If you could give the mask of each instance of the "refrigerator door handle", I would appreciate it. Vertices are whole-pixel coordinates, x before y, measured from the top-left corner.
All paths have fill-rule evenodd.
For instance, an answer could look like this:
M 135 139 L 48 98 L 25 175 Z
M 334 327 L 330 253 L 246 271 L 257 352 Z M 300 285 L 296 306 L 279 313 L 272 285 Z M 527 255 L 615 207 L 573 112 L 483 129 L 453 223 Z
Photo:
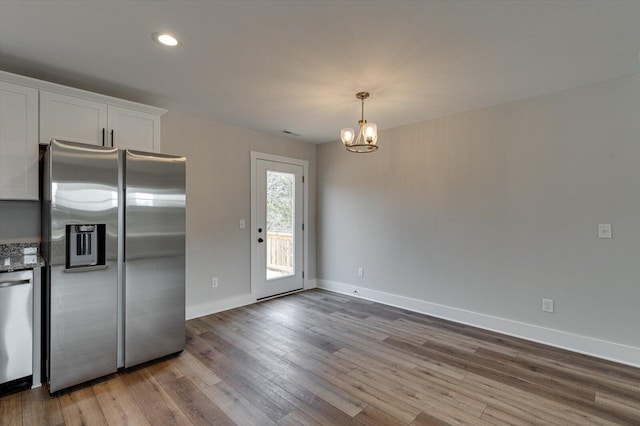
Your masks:
M 26 284 L 30 284 L 32 280 L 26 279 L 22 280 L 18 280 L 2 281 L 0 283 L 0 288 L 6 288 L 19 285 Z
M 126 237 L 127 233 L 126 220 L 123 219 L 127 217 L 126 216 L 127 207 L 125 202 L 123 202 L 122 211 L 123 215 L 122 226 L 122 236 L 123 234 L 122 243 L 122 263 L 126 263 L 127 257 L 127 252 Z M 125 200 L 127 199 L 126 190 L 126 175 L 124 179 L 123 177 L 122 199 Z M 125 160 L 126 162 L 126 155 Z

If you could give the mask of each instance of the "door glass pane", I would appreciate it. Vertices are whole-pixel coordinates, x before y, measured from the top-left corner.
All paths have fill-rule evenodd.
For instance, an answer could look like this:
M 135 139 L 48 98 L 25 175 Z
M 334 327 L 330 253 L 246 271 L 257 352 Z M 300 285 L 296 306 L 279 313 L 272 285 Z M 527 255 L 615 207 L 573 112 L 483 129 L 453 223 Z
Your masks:
M 266 272 L 267 280 L 275 279 L 295 275 L 294 248 L 294 240 L 293 236 L 295 219 L 295 174 L 289 173 L 267 171 L 266 216 L 267 229 L 266 250 Z

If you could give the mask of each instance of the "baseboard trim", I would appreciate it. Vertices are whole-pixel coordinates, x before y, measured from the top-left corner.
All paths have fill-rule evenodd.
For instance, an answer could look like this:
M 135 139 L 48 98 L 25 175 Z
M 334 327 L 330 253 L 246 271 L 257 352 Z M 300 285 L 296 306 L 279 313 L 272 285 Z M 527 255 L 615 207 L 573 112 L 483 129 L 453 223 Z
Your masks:
M 242 295 L 206 303 L 194 305 L 187 305 L 186 310 L 186 320 L 188 320 L 216 313 L 256 303 L 256 299 L 250 294 Z
M 185 317 L 188 320 L 216 313 L 256 303 L 256 298 L 251 294 L 246 294 L 216 301 L 193 305 L 187 305 Z M 304 280 L 304 288 L 299 291 L 303 291 L 316 288 L 317 284 L 317 280 L 315 279 Z
M 553 329 L 461 309 L 371 289 L 334 281 L 317 279 L 317 287 L 329 291 L 353 296 L 404 309 L 492 331 L 580 353 L 640 368 L 640 348 L 602 340 Z

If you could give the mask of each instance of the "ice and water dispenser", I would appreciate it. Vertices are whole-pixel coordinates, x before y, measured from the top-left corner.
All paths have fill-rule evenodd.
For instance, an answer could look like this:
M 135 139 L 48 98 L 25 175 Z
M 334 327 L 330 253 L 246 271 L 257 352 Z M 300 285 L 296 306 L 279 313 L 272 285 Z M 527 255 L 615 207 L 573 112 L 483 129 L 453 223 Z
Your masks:
M 66 270 L 71 271 L 77 268 L 89 268 L 98 269 L 105 266 L 105 224 L 73 224 L 71 225 L 66 225 Z

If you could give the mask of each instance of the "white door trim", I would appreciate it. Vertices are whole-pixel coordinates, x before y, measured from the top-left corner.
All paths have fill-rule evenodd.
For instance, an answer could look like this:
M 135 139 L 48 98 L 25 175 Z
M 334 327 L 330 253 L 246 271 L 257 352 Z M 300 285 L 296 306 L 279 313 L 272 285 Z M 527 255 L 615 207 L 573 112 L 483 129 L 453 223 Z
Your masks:
M 309 269 L 309 242 L 308 233 L 309 225 L 308 192 L 308 161 L 304 160 L 281 156 L 253 151 L 251 151 L 251 220 L 250 224 L 251 252 L 251 296 L 253 300 L 257 300 L 257 290 L 256 278 L 260 272 L 255 270 L 257 262 L 254 261 L 257 255 L 256 248 L 254 241 L 256 237 L 255 225 L 257 222 L 257 206 L 255 201 L 257 194 L 256 180 L 257 176 L 257 160 L 264 160 L 300 166 L 303 168 L 303 221 L 304 225 L 303 236 L 303 288 L 308 289 L 310 285 L 308 273 Z

